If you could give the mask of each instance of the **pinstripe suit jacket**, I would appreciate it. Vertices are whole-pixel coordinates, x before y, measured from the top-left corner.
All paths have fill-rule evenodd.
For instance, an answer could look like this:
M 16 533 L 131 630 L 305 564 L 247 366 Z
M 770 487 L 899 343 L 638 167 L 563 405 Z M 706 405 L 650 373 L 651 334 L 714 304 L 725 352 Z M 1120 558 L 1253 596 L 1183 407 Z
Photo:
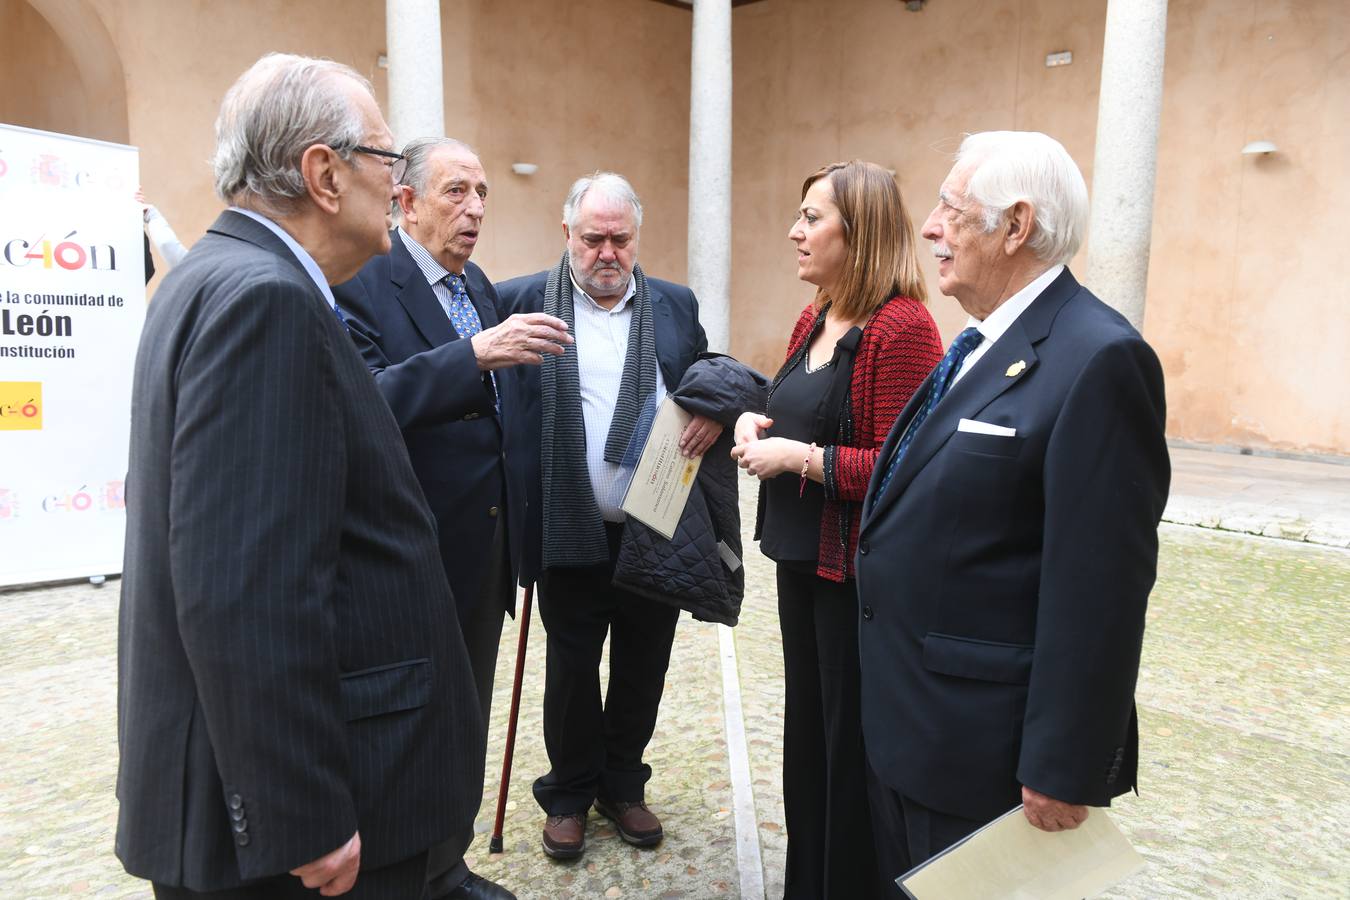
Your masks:
M 284 872 L 337 848 L 360 828 L 364 869 L 409 858 L 470 824 L 481 797 L 482 744 L 476 695 L 425 499 L 416 481 L 398 427 L 344 329 L 293 255 L 266 227 L 227 211 L 166 280 L 149 311 L 136 362 L 127 500 L 128 525 L 119 631 L 119 817 L 116 850 L 129 872 L 162 883 L 209 891 Z

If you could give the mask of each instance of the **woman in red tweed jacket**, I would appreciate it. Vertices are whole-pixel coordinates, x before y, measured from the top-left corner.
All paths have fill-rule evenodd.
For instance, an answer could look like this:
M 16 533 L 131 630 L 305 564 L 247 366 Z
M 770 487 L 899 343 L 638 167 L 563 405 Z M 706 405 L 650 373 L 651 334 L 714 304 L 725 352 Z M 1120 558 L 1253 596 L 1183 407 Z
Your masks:
M 893 175 L 875 164 L 856 161 L 825 166 L 804 181 L 799 215 L 787 237 L 797 246 L 798 277 L 817 286 L 816 298 L 800 315 L 789 342 L 786 361 L 773 382 L 765 415 L 747 411 L 736 424 L 733 458 L 762 481 L 756 535 L 765 554 L 775 560 L 785 668 L 784 797 L 788 843 L 785 893 L 788 898 L 862 898 L 882 896 L 872 845 L 861 729 L 857 602 L 852 577 L 862 501 L 883 442 L 906 402 L 943 355 L 938 331 L 924 304 L 925 292 L 917 260 L 912 226 Z

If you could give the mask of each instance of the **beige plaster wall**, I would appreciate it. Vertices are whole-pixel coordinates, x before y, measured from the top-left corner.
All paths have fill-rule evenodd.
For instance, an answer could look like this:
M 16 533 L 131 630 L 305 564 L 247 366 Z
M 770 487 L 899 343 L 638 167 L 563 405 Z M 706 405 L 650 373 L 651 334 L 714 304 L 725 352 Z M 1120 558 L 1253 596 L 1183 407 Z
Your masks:
M 1146 334 L 1160 353 L 1169 378 L 1169 434 L 1186 440 L 1350 455 L 1350 368 L 1341 349 L 1350 337 L 1350 254 L 1336 213 L 1350 204 L 1350 180 L 1340 175 L 1350 152 L 1350 9 L 1343 0 L 1171 0 Z M 861 156 L 896 170 L 913 219 L 923 220 L 963 132 L 999 128 L 1042 129 L 1063 141 L 1090 179 L 1106 0 L 934 0 L 917 15 L 895 0 L 765 0 L 734 11 L 733 351 L 770 373 L 777 368 L 791 323 L 812 290 L 797 281 L 787 231 L 804 176 L 825 162 Z M 650 274 L 680 280 L 685 276 L 690 15 L 686 10 L 644 0 L 553 3 L 540 0 L 442 0 L 447 132 L 478 147 L 493 186 L 477 260 L 497 280 L 550 266 L 560 251 L 559 205 L 571 180 L 597 167 L 627 173 L 647 203 L 640 258 Z M 383 99 L 384 7 L 378 0 L 255 0 L 240 5 L 194 0 L 38 0 L 67 7 L 84 3 L 105 27 L 124 67 L 129 140 L 141 147 L 145 189 L 190 244 L 218 213 L 208 168 L 214 116 L 224 89 L 258 56 L 270 49 L 329 56 L 368 74 Z M 25 0 L 0 0 L 0 76 L 13 88 L 0 95 L 0 121 L 92 135 L 89 93 L 67 48 Z M 933 313 L 948 339 L 965 321 L 954 302 L 935 293 L 935 266 L 920 242 Z M 1239 148 L 1256 138 L 1273 139 L 1281 151 L 1270 158 L 1243 157 Z M 1071 49 L 1073 65 L 1047 70 L 1044 56 Z M 541 167 L 531 178 L 510 173 L 517 160 Z
M 217 216 L 222 204 L 214 196 L 209 160 L 214 146 L 213 124 L 223 94 L 242 71 L 266 51 L 278 51 L 324 56 L 349 64 L 372 80 L 381 98 L 384 90 L 383 70 L 377 69 L 376 58 L 383 48 L 384 22 L 383 5 L 365 0 L 252 0 L 244 5 L 195 0 L 90 0 L 120 51 L 126 74 L 130 142 L 140 147 L 142 182 L 147 196 L 162 210 L 185 244 L 191 245 Z
M 1350 205 L 1350 180 L 1341 176 L 1350 154 L 1350 7 L 1342 0 L 1171 0 L 1146 332 L 1168 373 L 1169 435 L 1198 442 L 1350 455 L 1350 366 L 1342 349 L 1350 340 L 1350 252 L 1336 213 Z M 813 289 L 797 282 L 787 231 L 804 176 L 825 162 L 859 156 L 895 169 L 916 226 L 925 217 L 962 132 L 1006 128 L 1043 130 L 1062 140 L 1091 182 L 1106 0 L 934 0 L 918 15 L 893 0 L 775 0 L 738 9 L 735 15 L 735 229 L 732 340 L 734 352 L 770 372 L 778 367 L 791 323 Z M 964 313 L 937 292 L 931 256 L 921 255 L 930 288 L 930 307 L 947 340 L 964 324 Z M 1240 147 L 1257 138 L 1271 138 L 1282 150 L 1269 158 L 1243 157 Z M 1047 70 L 1044 56 L 1071 49 L 1073 65 Z M 1086 270 L 1084 250 L 1073 263 L 1080 275 Z
M 92 133 L 89 127 L 86 92 L 73 58 L 59 37 L 46 20 L 25 0 L 0 0 L 0 82 L 6 86 L 0 93 L 0 122 L 45 130 L 102 138 L 110 136 Z
M 490 193 L 482 240 L 474 258 L 496 281 L 553 266 L 562 251 L 561 204 L 575 178 L 601 168 L 619 172 L 629 178 L 645 204 L 639 256 L 643 268 L 653 276 L 682 281 L 687 267 L 687 197 L 690 12 L 645 0 L 591 0 L 585 3 L 542 3 L 537 0 L 456 0 L 442 3 L 447 132 L 476 146 L 488 172 Z M 540 169 L 526 178 L 510 172 L 512 162 L 532 162 Z
M 642 0 L 555 4 L 526 0 L 442 0 L 447 133 L 476 145 L 491 183 L 489 211 L 475 261 L 497 280 L 550 266 L 561 251 L 560 207 L 573 179 L 601 167 L 622 172 L 632 180 L 646 207 L 640 254 L 644 268 L 653 275 L 681 281 L 686 269 L 688 106 L 690 14 L 686 11 Z M 375 64 L 385 45 L 384 4 L 375 0 L 252 0 L 247 4 L 223 4 L 206 0 L 88 0 L 87 6 L 106 25 L 125 65 L 130 142 L 140 147 L 144 190 L 190 246 L 221 209 L 213 193 L 208 161 L 213 148 L 213 123 L 223 92 L 256 57 L 273 50 L 323 56 L 347 63 L 370 78 L 382 103 L 386 92 L 386 73 Z M 63 132 L 86 133 L 80 80 L 59 40 L 25 0 L 0 0 L 5 22 L 1 71 L 69 73 L 25 93 L 24 105 L 0 106 L 0 120 Z M 538 163 L 539 173 L 528 178 L 511 174 L 511 162 Z
M 916 15 L 894 0 L 781 0 L 738 9 L 735 24 L 735 104 L 738 126 L 734 155 L 736 205 L 733 294 L 733 349 L 766 371 L 774 371 L 781 361 L 792 322 L 815 290 L 796 281 L 793 249 L 786 237 L 805 176 L 823 164 L 857 156 L 895 170 L 917 234 L 964 132 L 1008 128 L 1041 130 L 1058 136 L 1090 176 L 1106 4 L 1065 0 L 940 0 Z M 954 302 L 936 292 L 936 268 L 926 241 L 919 240 L 920 259 L 930 287 L 929 307 L 947 340 L 963 327 L 965 316 Z M 1074 53 L 1072 66 L 1045 69 L 1044 55 L 1068 48 Z
M 1345 349 L 1350 340 L 1350 244 L 1342 218 L 1350 203 L 1350 180 L 1344 175 L 1350 158 L 1350 6 L 1341 0 L 1171 0 L 1165 92 L 1145 334 L 1162 356 L 1168 379 L 1170 435 L 1200 442 L 1350 454 L 1350 366 Z M 1281 149 L 1269 157 L 1242 156 L 1239 151 L 1249 140 L 1270 139 Z

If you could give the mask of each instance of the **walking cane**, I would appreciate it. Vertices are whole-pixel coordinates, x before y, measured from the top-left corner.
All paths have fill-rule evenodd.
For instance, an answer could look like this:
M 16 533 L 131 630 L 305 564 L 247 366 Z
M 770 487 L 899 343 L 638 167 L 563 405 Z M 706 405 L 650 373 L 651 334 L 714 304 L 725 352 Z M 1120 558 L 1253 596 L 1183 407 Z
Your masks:
M 513 687 L 502 772 L 498 798 L 494 828 L 490 841 L 489 853 L 503 853 L 503 828 L 515 741 L 522 685 L 534 584 L 526 586 L 522 608 Z

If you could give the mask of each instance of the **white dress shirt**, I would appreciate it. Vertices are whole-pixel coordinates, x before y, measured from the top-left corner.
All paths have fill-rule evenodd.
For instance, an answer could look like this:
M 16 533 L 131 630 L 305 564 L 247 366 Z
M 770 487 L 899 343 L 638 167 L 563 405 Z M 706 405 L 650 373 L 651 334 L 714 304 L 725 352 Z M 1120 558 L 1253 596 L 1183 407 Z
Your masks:
M 631 278 L 623 298 L 611 310 L 607 310 L 590 297 L 573 279 L 574 337 L 577 355 L 586 444 L 586 462 L 593 492 L 602 518 L 608 522 L 621 522 L 627 517 L 620 507 L 634 469 L 604 461 L 604 451 L 616 405 L 628 348 L 628 337 L 633 315 L 632 302 L 636 292 L 635 279 Z M 658 404 L 664 397 L 665 389 L 659 365 L 657 365 L 655 399 Z
M 967 373 L 1031 304 L 1063 271 L 1065 267 L 1059 263 L 1041 274 L 1003 303 L 982 321 L 971 316 L 965 327 L 974 327 L 979 330 L 983 338 L 980 344 L 964 358 L 962 364 L 952 377 L 951 386 Z

